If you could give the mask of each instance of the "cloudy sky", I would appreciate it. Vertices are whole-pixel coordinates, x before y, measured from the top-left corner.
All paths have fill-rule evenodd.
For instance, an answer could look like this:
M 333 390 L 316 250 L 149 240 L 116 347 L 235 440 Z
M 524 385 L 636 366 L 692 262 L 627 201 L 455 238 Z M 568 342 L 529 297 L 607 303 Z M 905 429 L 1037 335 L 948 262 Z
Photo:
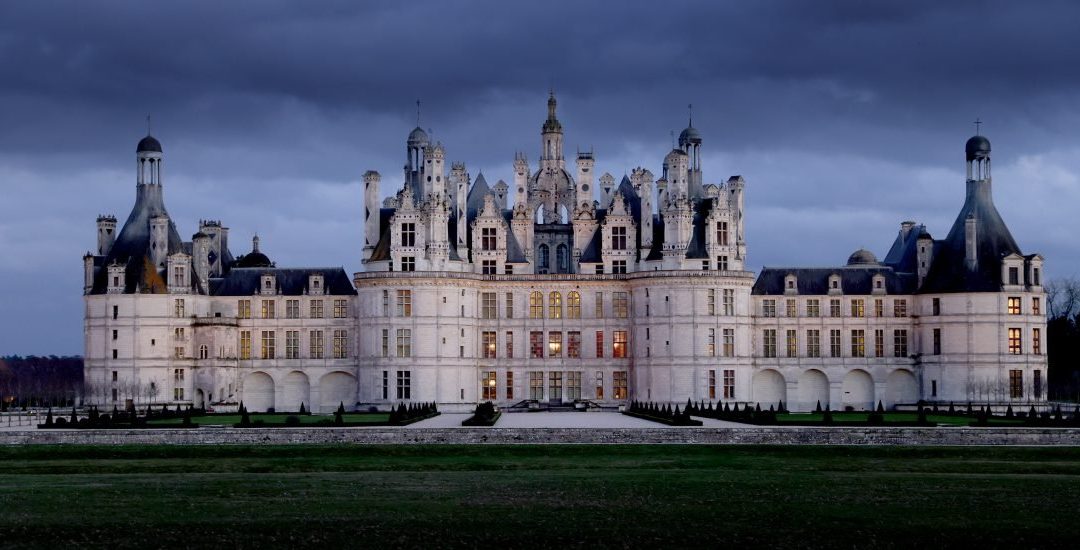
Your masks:
M 164 149 L 166 204 L 182 235 L 195 233 L 199 218 L 222 219 L 230 229 L 233 253 L 247 252 L 252 234 L 260 234 L 263 251 L 282 266 L 342 266 L 350 273 L 359 270 L 362 239 L 360 176 L 368 168 L 384 173 L 384 194 L 400 183 L 406 135 L 415 124 L 417 98 L 422 100 L 422 124 L 474 175 L 509 180 L 514 151 L 525 151 L 535 163 L 548 88 L 555 87 L 568 150 L 594 149 L 598 170 L 619 176 L 640 165 L 658 174 L 674 133 L 685 127 L 691 102 L 694 125 L 703 132 L 705 180 L 718 183 L 737 173 L 747 178 L 748 266 L 838 265 L 859 246 L 883 256 L 903 219 L 924 221 L 935 236 L 944 237 L 963 201 L 963 147 L 978 117 L 993 145 L 996 204 L 1025 253 L 1043 252 L 1049 277 L 1080 275 L 1076 243 L 1080 230 L 1080 75 L 1079 4 L 1072 2 L 591 2 L 535 2 L 53 2 L 4 2 L 0 11 L 0 354 L 76 354 L 82 352 L 81 255 L 95 246 L 95 217 L 106 212 L 125 220 L 135 197 L 135 144 L 146 132 L 147 112 Z

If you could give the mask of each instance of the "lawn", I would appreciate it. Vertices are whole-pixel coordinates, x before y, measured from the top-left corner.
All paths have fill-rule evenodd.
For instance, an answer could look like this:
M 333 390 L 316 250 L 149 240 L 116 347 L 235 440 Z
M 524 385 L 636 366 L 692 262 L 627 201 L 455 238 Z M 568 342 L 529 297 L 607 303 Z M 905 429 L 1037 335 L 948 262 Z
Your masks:
M 341 547 L 617 547 L 668 548 L 835 547 L 894 548 L 942 547 L 987 548 L 1072 547 L 1080 537 L 1074 504 L 1080 500 L 1080 448 L 953 448 L 678 446 L 332 446 L 98 447 L 88 446 L 0 448 L 0 507 L 0 547 L 239 547 L 330 545 Z
M 192 423 L 198 425 L 223 425 L 232 426 L 240 423 L 242 417 L 238 414 L 235 415 L 217 415 L 195 416 L 191 418 Z M 375 413 L 353 414 L 346 413 L 342 416 L 345 423 L 386 423 L 389 419 L 389 413 Z M 251 414 L 250 417 L 253 422 L 261 420 L 268 424 L 280 424 L 284 423 L 289 414 Z M 333 421 L 335 415 L 296 415 L 303 425 L 317 424 L 321 421 Z M 177 425 L 183 422 L 183 418 L 154 419 L 147 422 L 148 426 L 161 425 Z

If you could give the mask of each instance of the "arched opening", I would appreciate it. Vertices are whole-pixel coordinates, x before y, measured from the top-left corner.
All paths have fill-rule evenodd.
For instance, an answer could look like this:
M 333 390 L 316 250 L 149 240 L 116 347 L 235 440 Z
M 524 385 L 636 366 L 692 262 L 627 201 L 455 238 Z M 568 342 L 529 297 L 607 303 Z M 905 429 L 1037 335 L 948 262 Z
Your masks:
M 282 386 L 282 397 L 278 402 L 277 408 L 281 412 L 298 412 L 303 402 L 309 411 L 311 406 L 310 397 L 310 383 L 307 375 L 299 371 L 293 371 L 285 376 Z
M 356 404 L 357 387 L 356 378 L 347 372 L 335 371 L 322 376 L 319 386 L 321 399 L 320 412 L 333 412 L 343 403 L 347 410 L 352 410 Z
M 844 377 L 842 385 L 842 404 L 843 410 L 847 410 L 849 407 L 853 410 L 873 410 L 874 406 L 874 385 L 871 376 L 865 371 L 857 369 L 851 371 Z
M 559 273 L 566 273 L 569 271 L 568 252 L 568 247 L 564 244 L 559 244 L 556 248 L 556 264 Z
M 811 369 L 803 372 L 798 381 L 798 394 L 799 402 L 797 406 L 797 410 L 804 411 L 811 411 L 815 410 L 819 402 L 823 408 L 829 407 L 829 382 L 827 377 L 822 371 L 815 369 Z
M 537 250 L 537 265 L 541 273 L 546 273 L 550 268 L 549 258 L 550 250 L 548 244 L 541 244 Z
M 194 402 L 193 406 L 196 408 L 205 408 L 206 404 L 205 395 L 202 389 L 196 389 Z
M 768 409 L 769 406 L 778 407 L 780 401 L 787 402 L 786 395 L 786 383 L 783 376 L 779 372 L 770 369 L 755 373 L 753 377 L 753 401 L 755 401 L 764 409 Z
M 912 372 L 904 369 L 898 369 L 893 371 L 888 375 L 886 383 L 886 406 L 891 408 L 898 404 L 911 404 L 916 403 L 919 399 L 919 388 L 917 380 Z
M 255 372 L 245 376 L 242 396 L 246 409 L 252 412 L 265 412 L 275 407 L 274 382 L 271 376 L 263 372 Z

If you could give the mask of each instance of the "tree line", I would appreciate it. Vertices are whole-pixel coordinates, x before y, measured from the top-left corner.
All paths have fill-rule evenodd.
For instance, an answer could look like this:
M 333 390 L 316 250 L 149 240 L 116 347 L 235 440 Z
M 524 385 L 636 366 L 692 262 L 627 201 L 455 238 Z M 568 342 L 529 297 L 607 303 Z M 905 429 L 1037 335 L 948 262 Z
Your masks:
M 1045 285 L 1047 309 L 1047 342 L 1048 380 L 1051 399 L 1076 401 L 1080 400 L 1080 278 L 1059 278 L 1050 281 Z
M 0 356 L 0 408 L 5 409 L 9 408 L 62 406 L 74 404 L 75 400 L 83 395 L 83 358 L 78 356 L 13 356 Z

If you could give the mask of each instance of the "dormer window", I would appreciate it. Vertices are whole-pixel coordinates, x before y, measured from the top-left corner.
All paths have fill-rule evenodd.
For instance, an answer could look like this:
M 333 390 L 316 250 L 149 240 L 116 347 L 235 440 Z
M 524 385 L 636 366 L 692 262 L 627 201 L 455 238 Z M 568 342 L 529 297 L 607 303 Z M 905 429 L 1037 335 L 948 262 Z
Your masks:
M 272 294 L 275 290 L 275 278 L 271 275 L 265 275 L 262 277 L 261 288 L 261 294 Z
M 1019 268 L 1014 266 L 1008 268 L 1008 285 L 1019 285 Z
M 322 274 L 313 274 L 309 276 L 308 288 L 310 294 L 323 294 L 324 284 L 324 278 Z

